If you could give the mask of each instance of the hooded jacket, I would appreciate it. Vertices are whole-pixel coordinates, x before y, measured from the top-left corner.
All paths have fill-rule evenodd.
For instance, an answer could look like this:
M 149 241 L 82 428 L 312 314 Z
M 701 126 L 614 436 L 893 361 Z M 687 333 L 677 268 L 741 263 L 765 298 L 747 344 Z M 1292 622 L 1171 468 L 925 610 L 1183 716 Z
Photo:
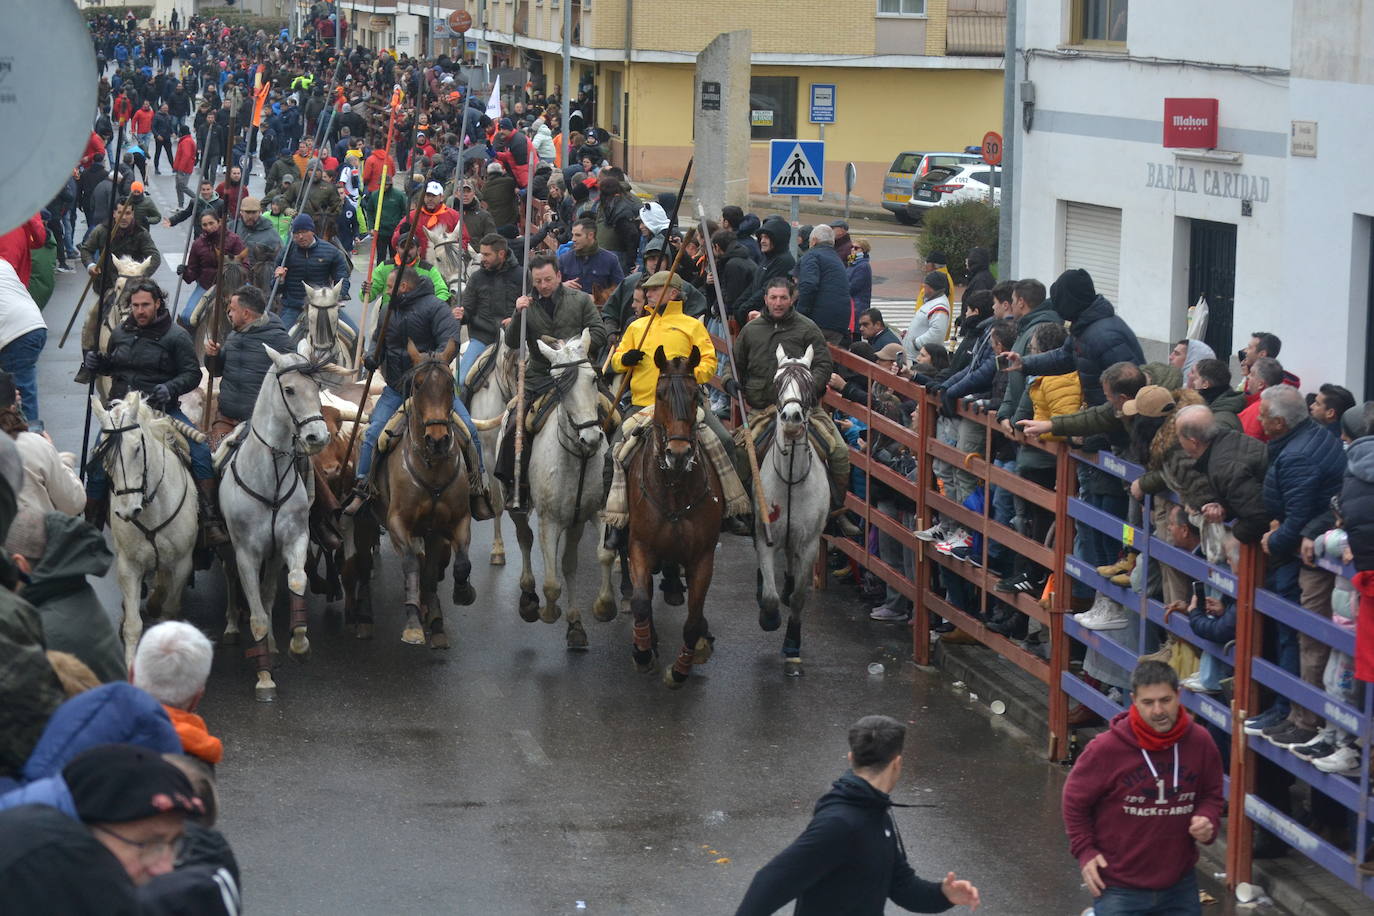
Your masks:
M 812 350 L 811 372 L 818 395 L 823 393 L 833 371 L 833 362 L 827 342 L 816 323 L 793 308 L 783 318 L 775 320 L 765 311 L 742 329 L 736 342 L 736 364 L 742 377 L 739 381 L 743 394 L 751 407 L 761 409 L 777 403 L 774 379 L 777 369 L 777 350 L 780 345 L 788 358 L 801 357 L 809 345 Z
M 224 417 L 240 421 L 249 419 L 265 376 L 273 364 L 264 346 L 268 346 L 280 353 L 294 352 L 295 346 L 277 314 L 269 313 L 260 316 L 242 329 L 232 331 L 226 338 L 222 351 L 224 362 L 218 405 L 219 411 Z
M 1106 402 L 1100 380 L 1101 372 L 1115 363 L 1125 361 L 1140 365 L 1146 361 L 1137 337 L 1107 299 L 1095 293 L 1090 278 L 1086 280 L 1086 291 L 1092 298 L 1086 302 L 1084 295 L 1074 296 L 1075 291 L 1061 287 L 1066 278 L 1062 276 L 1052 287 L 1051 299 L 1055 311 L 1064 319 L 1070 321 L 1069 336 L 1059 350 L 1023 358 L 1024 372 L 1029 375 L 1054 375 L 1075 369 L 1079 372 L 1086 404 L 1093 406 Z M 1065 275 L 1078 273 L 1087 278 L 1087 273 L 1081 271 L 1066 271 Z
M 1350 548 L 1354 556 L 1354 566 L 1359 571 L 1374 570 L 1374 436 L 1365 436 L 1354 441 L 1346 451 L 1347 465 L 1341 492 L 1341 508 Z
M 751 257 L 747 247 L 737 239 L 717 260 L 716 265 L 720 275 L 717 280 L 720 284 L 720 290 L 727 313 L 733 312 L 746 297 L 757 282 L 760 272 L 760 268 Z
M 763 223 L 759 233 L 769 235 L 771 250 L 763 256 L 762 267 L 751 290 L 736 307 L 733 314 L 737 322 L 742 326 L 748 322 L 748 312 L 753 311 L 762 311 L 767 281 L 775 277 L 790 275 L 796 266 L 796 260 L 791 254 L 789 249 L 792 229 L 789 223 L 779 216 L 769 216 Z M 751 217 L 747 215 L 746 221 Z
M 428 277 L 419 274 L 416 286 L 409 291 L 396 294 L 387 305 L 390 316 L 384 343 L 385 350 L 382 367 L 382 375 L 387 385 L 404 395 L 402 380 L 412 365 L 407 346 L 411 342 L 422 353 L 441 351 L 451 339 L 457 348 L 461 343 L 461 329 L 449 306 L 435 295 L 433 286 Z
M 1242 431 L 1242 425 L 1238 415 L 1245 409 L 1245 397 L 1243 393 L 1229 388 L 1213 388 L 1200 392 L 1211 408 L 1218 425 L 1226 429 Z
M 968 271 L 968 278 L 961 301 L 961 315 L 964 306 L 971 294 L 983 290 L 992 290 L 996 284 L 996 279 L 990 271 L 990 253 L 988 249 L 983 247 L 974 247 L 969 250 L 967 257 Z M 954 288 L 951 284 L 951 293 Z
M 843 262 L 831 245 L 814 245 L 803 254 L 797 268 L 798 294 L 796 310 L 814 321 L 821 329 L 847 334 L 851 329 L 852 312 L 847 273 Z
M 70 653 L 86 664 L 102 683 L 124 681 L 127 676 L 123 649 L 109 616 L 86 577 L 104 577 L 113 562 L 113 556 L 102 535 L 82 519 L 59 512 L 45 514 L 46 547 L 24 590 L 24 597 L 39 611 L 46 645 L 49 650 Z
M 1154 890 L 1170 887 L 1192 872 L 1198 858 L 1195 842 L 1187 832 L 1193 815 L 1208 817 L 1219 834 L 1223 800 L 1221 759 L 1215 743 L 1204 727 L 1194 721 L 1171 749 L 1148 752 L 1142 749 L 1130 724 L 1128 711 L 1114 716 L 1109 730 L 1090 741 L 1071 771 L 1063 790 L 1062 809 L 1072 854 L 1081 866 L 1100 854 L 1108 865 L 1099 872 L 1108 887 Z
M 633 405 L 650 408 L 656 401 L 656 389 L 660 373 L 655 361 L 656 350 L 663 348 L 666 359 L 689 356 L 694 346 L 698 349 L 700 360 L 694 371 L 695 380 L 702 385 L 715 375 L 717 363 L 714 346 L 705 325 L 699 320 L 684 314 L 682 300 L 670 300 L 664 304 L 662 312 L 649 324 L 651 316 L 640 317 L 629 325 L 612 357 L 611 370 L 620 373 L 630 371 L 630 388 Z M 633 367 L 627 367 L 622 360 L 625 353 L 637 348 L 643 352 L 643 359 Z
M 890 810 L 894 805 L 889 796 L 852 772 L 847 772 L 817 801 L 811 821 L 798 839 L 757 872 L 737 912 L 737 916 L 768 916 L 795 898 L 794 916 L 857 916 L 883 913 L 888 900 L 911 912 L 942 913 L 952 907 L 938 883 L 917 878 L 907 859 L 904 845 Z
M 758 217 L 752 213 L 746 213 L 735 231 L 738 241 L 747 250 L 752 261 L 761 267 L 765 264 L 765 257 L 755 236 L 761 231 L 761 223 Z M 770 217 L 770 219 L 778 219 L 778 217 Z
M 22 770 L 23 779 L 31 781 L 60 774 L 64 767 L 81 752 L 101 744 L 120 743 L 135 744 L 162 753 L 182 753 L 182 745 L 163 707 L 148 693 L 126 682 L 116 682 L 102 685 L 70 698 L 55 710 Z
M 1283 436 L 1268 443 L 1269 463 L 1263 487 L 1265 507 L 1271 517 L 1279 521 L 1279 527 L 1270 534 L 1268 544 L 1274 566 L 1295 558 L 1303 537 L 1314 537 L 1322 532 L 1309 530 L 1309 525 L 1329 512 L 1331 497 L 1340 492 L 1347 464 L 1342 442 L 1310 418 L 1304 418 L 1295 428 Z
M 1224 507 L 1228 519 L 1236 519 L 1231 531 L 1241 543 L 1257 544 L 1267 530 L 1270 516 L 1264 502 L 1263 487 L 1269 458 L 1268 451 L 1264 444 L 1234 429 L 1221 429 L 1206 451 L 1193 462 L 1195 468 L 1206 480 L 1205 486 L 1178 493 L 1186 504 L 1199 508 L 1210 502 L 1218 502 Z

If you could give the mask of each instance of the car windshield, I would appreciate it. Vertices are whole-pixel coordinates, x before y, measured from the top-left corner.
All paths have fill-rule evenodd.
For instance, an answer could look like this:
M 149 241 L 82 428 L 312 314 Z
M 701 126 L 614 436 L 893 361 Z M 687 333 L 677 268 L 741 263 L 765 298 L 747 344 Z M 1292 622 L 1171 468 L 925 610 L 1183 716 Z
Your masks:
M 890 171 L 896 173 L 913 174 L 917 172 L 922 158 L 922 154 L 917 152 L 904 152 L 898 156 L 892 165 Z

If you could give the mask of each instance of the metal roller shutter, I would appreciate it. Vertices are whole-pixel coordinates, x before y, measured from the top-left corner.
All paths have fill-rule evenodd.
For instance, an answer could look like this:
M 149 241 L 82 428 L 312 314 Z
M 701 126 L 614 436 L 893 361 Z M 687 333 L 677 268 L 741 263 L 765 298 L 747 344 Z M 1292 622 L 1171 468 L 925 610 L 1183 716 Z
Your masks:
M 1064 269 L 1083 268 L 1092 276 L 1097 292 L 1115 303 L 1118 297 L 1121 245 L 1121 209 L 1112 208 L 1067 201 L 1064 242 Z

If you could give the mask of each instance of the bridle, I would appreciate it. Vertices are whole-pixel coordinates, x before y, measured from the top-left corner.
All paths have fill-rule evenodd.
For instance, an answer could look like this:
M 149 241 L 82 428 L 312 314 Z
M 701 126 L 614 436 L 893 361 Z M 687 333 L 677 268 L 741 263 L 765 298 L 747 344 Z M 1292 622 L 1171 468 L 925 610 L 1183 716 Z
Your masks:
M 415 392 L 419 386 L 419 379 L 422 373 L 427 374 L 437 371 L 443 373 L 447 379 L 447 390 L 452 390 L 453 384 L 452 373 L 443 361 L 431 355 L 411 368 L 403 384 L 409 384 L 410 396 L 413 404 Z M 456 441 L 456 425 L 452 417 L 452 406 L 446 403 L 447 408 L 444 419 L 421 420 L 418 416 L 418 411 L 412 409 L 408 424 L 413 427 L 411 438 L 417 440 L 422 439 L 431 427 L 441 426 L 445 428 L 451 442 Z M 427 467 L 432 468 L 434 460 L 427 451 L 421 451 L 421 458 Z M 447 458 L 449 454 L 446 452 L 436 457 Z
M 792 520 L 791 499 L 793 487 L 806 479 L 811 472 L 816 457 L 807 440 L 807 416 L 816 403 L 813 379 L 808 368 L 801 362 L 786 362 L 778 368 L 774 381 L 779 397 L 777 420 L 779 427 L 773 446 L 777 456 L 773 457 L 774 470 L 786 486 L 787 521 L 784 540 L 784 550 L 790 553 Z M 802 412 L 802 433 L 798 440 L 790 440 L 782 435 L 782 412 L 785 406 L 796 404 Z M 805 454 L 805 463 L 798 473 L 795 464 L 798 450 Z M 783 397 L 784 392 L 789 392 L 789 396 Z M 784 457 L 786 461 L 785 472 L 783 465 Z
M 584 357 L 577 360 L 550 365 L 550 374 L 554 384 L 554 394 L 563 410 L 564 421 L 557 426 L 557 440 L 563 451 L 577 459 L 579 463 L 577 491 L 573 507 L 574 519 L 580 510 L 587 472 L 587 465 L 600 448 L 601 442 L 589 446 L 581 439 L 582 430 L 600 426 L 602 421 L 598 411 L 588 420 L 578 421 L 573 418 L 564 400 L 581 376 L 583 366 L 591 367 L 590 359 Z
M 686 519 L 702 500 L 712 498 L 710 475 L 703 473 L 696 475 L 701 481 L 700 490 L 692 494 L 679 508 L 671 509 L 666 506 L 659 493 L 651 492 L 648 486 L 647 463 L 651 452 L 655 455 L 657 467 L 668 479 L 669 486 L 662 488 L 665 492 L 680 491 L 680 487 L 698 468 L 698 453 L 696 437 L 695 402 L 686 389 L 690 374 L 676 373 L 664 373 L 659 377 L 668 383 L 668 404 L 676 420 L 685 420 L 689 430 L 688 436 L 670 436 L 665 425 L 655 419 L 647 429 L 652 430 L 653 447 L 640 448 L 639 488 L 642 497 L 649 502 L 666 522 L 676 523 Z M 675 441 L 688 443 L 688 452 L 680 470 L 675 471 L 669 467 L 667 460 L 668 446 Z
M 142 440 L 140 481 L 137 487 L 126 486 L 112 491 L 113 496 L 140 495 L 140 509 L 146 509 L 156 498 L 166 477 L 166 458 L 164 457 L 163 472 L 152 487 L 148 487 L 148 453 L 150 448 L 144 429 L 138 422 L 100 430 L 102 441 L 99 458 L 108 465 L 112 454 L 117 461 L 120 479 L 128 485 L 129 479 L 121 446 L 123 434 L 136 432 Z M 137 517 L 125 519 L 144 536 L 154 550 L 154 567 L 160 567 L 160 553 L 155 537 L 178 517 L 189 493 L 189 486 L 183 484 L 182 492 L 176 506 L 163 521 L 150 528 Z

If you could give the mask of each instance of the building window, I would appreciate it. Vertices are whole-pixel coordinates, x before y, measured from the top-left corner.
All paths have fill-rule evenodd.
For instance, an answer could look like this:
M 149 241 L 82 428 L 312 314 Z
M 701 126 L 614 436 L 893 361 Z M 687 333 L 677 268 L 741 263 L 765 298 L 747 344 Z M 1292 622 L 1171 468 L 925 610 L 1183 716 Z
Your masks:
M 1073 43 L 1103 43 L 1124 45 L 1127 39 L 1128 10 L 1129 0 L 1073 0 Z
M 926 0 L 878 0 L 878 15 L 883 16 L 926 16 Z
M 796 137 L 797 118 L 798 77 L 753 76 L 751 80 L 750 103 L 751 140 L 765 140 L 791 138 Z

